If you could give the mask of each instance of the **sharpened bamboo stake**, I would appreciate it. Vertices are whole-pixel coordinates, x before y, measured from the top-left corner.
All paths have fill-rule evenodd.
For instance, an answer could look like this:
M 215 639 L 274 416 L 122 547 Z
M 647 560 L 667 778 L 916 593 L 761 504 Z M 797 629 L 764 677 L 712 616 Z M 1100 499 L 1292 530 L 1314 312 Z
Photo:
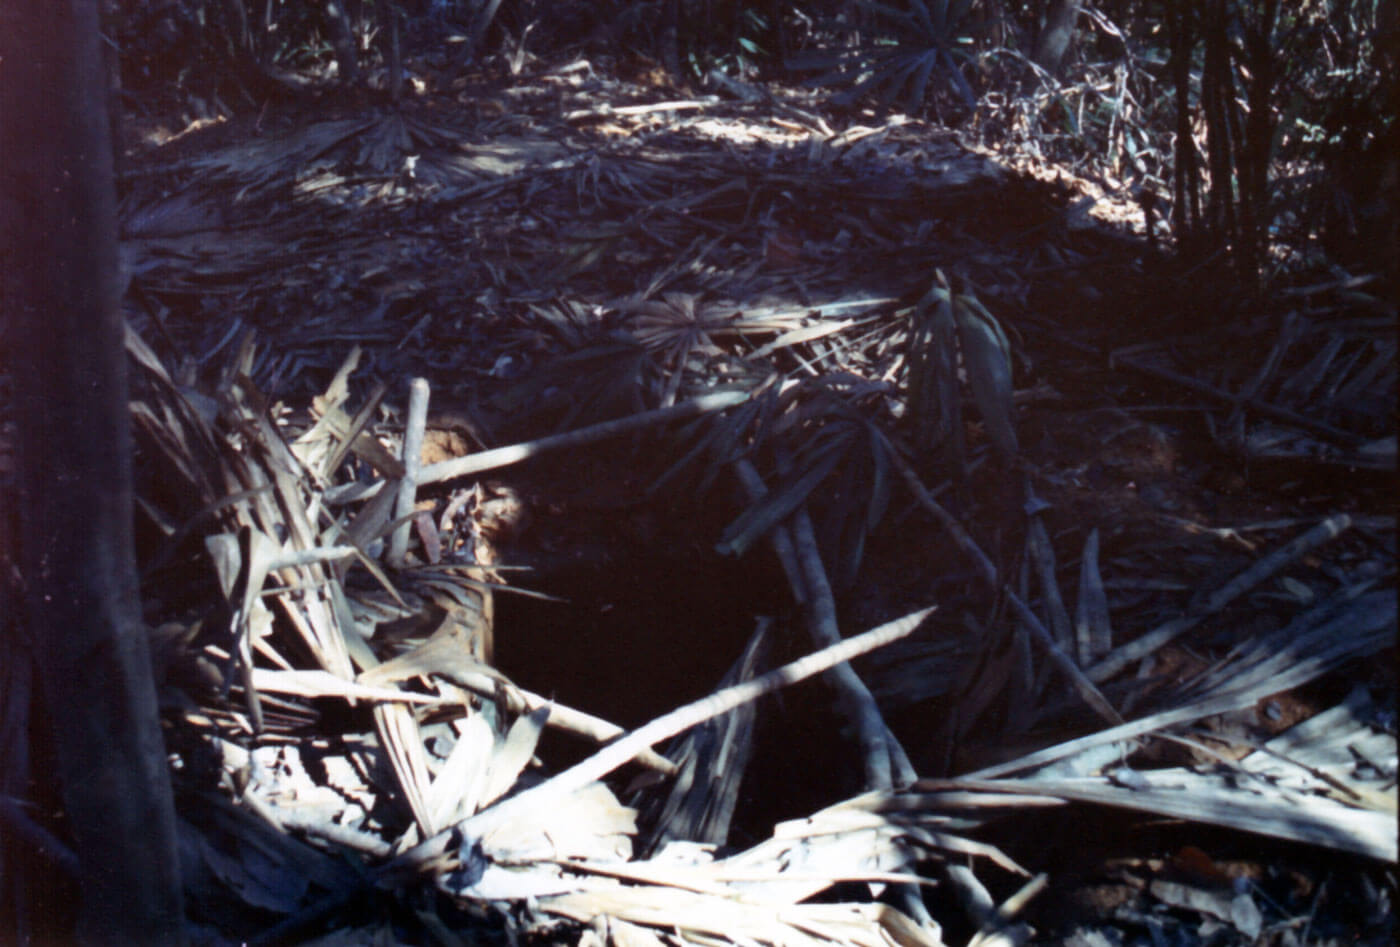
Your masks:
M 670 421 L 695 416 L 736 406 L 750 399 L 757 392 L 745 391 L 731 391 L 707 395 L 666 408 L 660 408 L 519 444 L 502 447 L 428 465 L 419 472 L 418 485 L 423 485 L 478 473 L 518 463 L 544 452 L 591 443 L 621 434 Z

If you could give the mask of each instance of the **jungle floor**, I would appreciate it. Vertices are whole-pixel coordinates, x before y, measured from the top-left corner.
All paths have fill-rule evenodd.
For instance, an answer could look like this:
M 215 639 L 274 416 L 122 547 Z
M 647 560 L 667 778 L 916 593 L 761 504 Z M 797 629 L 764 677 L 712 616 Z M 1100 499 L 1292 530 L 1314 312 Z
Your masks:
M 428 943 L 1389 944 L 1395 940 L 1396 308 L 1364 275 L 1314 269 L 1261 294 L 1237 291 L 1212 262 L 1186 267 L 1146 236 L 1138 206 L 1065 169 L 978 147 L 929 121 L 828 106 L 812 91 L 771 85 L 681 89 L 650 64 L 606 59 L 535 62 L 519 74 L 460 73 L 424 55 L 402 100 L 345 91 L 246 109 L 190 101 L 129 117 L 119 191 L 133 353 L 144 607 L 158 647 L 195 935 L 202 942 Z M 670 761 L 614 763 L 579 785 L 543 792 L 557 774 L 624 730 L 833 642 L 892 622 L 895 641 L 835 672 L 763 696 L 657 747 Z M 426 422 L 410 417 L 409 379 L 427 381 Z M 422 470 L 404 469 L 401 446 L 422 434 Z M 503 829 L 495 802 L 535 798 Z M 404 482 L 419 485 L 407 515 L 390 503 Z M 570 708 L 594 738 L 555 729 Z

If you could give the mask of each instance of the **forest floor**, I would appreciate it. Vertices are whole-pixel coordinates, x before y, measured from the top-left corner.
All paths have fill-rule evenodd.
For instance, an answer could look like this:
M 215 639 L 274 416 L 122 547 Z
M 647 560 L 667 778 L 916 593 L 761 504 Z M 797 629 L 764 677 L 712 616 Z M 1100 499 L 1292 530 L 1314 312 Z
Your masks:
M 351 92 L 189 123 L 189 110 L 131 116 L 120 188 L 128 318 L 186 397 L 248 443 L 254 435 L 227 422 L 231 387 L 298 446 L 342 405 L 360 431 L 396 451 L 408 421 L 407 380 L 422 376 L 431 387 L 423 463 L 439 463 L 723 391 L 813 391 L 785 441 L 799 473 L 823 463 L 802 453 L 842 423 L 880 432 L 1002 577 L 991 587 L 945 522 L 881 458 L 843 445 L 806 495 L 845 635 L 936 605 L 914 635 L 855 663 L 925 791 L 1103 728 L 1006 598 L 1013 589 L 1123 719 L 1142 719 L 1231 694 L 1246 696 L 1070 775 L 1094 789 L 972 821 L 966 833 L 1049 882 L 1015 917 L 994 917 L 1026 880 L 965 852 L 914 858 L 934 882 L 923 901 L 948 944 L 986 936 L 1070 944 L 1393 943 L 1396 871 L 1382 838 L 1301 840 L 1267 819 L 1241 831 L 1229 806 L 1194 816 L 1128 784 L 1140 773 L 1163 773 L 1168 783 L 1240 769 L 1298 724 L 1347 707 L 1351 728 L 1330 729 L 1332 795 L 1395 819 L 1395 309 L 1362 278 L 1314 270 L 1261 295 L 1237 291 L 1210 263 L 1186 268 L 1146 239 L 1139 207 L 1068 170 L 981 148 L 925 120 L 831 107 L 809 90 L 737 83 L 713 91 L 679 88 L 648 63 L 577 59 L 536 65 L 520 75 L 449 77 L 423 59 L 402 102 Z M 814 649 L 785 574 L 765 543 L 732 555 L 739 520 L 755 507 L 728 472 L 738 453 L 695 451 L 707 430 L 698 420 L 653 426 L 422 487 L 414 544 L 394 580 L 471 555 L 503 582 L 549 597 L 493 594 L 470 647 L 517 686 L 632 729 L 717 687 L 763 616 L 772 619 L 771 666 Z M 748 750 L 720 766 L 733 798 L 724 853 L 762 844 L 783 820 L 797 820 L 863 792 L 862 750 L 827 683 L 810 682 L 758 703 Z M 975 391 L 937 443 L 924 440 L 908 393 L 918 317 L 938 287 L 983 305 L 1009 339 L 1015 455 L 993 449 L 989 407 Z M 265 702 L 262 731 L 172 671 L 167 719 L 246 750 L 322 745 L 377 725 L 314 694 Z M 213 581 L 190 582 L 197 554 L 152 563 L 192 505 L 167 483 L 152 428 L 141 439 L 146 612 L 152 627 L 194 628 L 218 610 Z M 304 921 L 309 896 L 252 895 L 254 868 L 209 856 L 210 876 L 244 897 L 195 899 L 206 939 L 239 938 L 301 916 L 298 939 L 383 929 L 408 942 L 430 939 L 423 903 L 397 916 Z M 585 758 L 577 738 L 549 734 L 533 754 L 552 772 Z M 780 452 L 754 446 L 752 458 L 773 495 L 795 489 Z M 260 668 L 315 666 L 304 647 L 268 637 Z M 405 818 L 373 815 L 386 790 L 356 825 L 394 842 Z M 1364 759 L 1357 733 L 1389 741 L 1389 759 Z M 183 804 L 207 791 L 189 766 L 178 787 Z M 420 716 L 431 772 L 447 763 Z M 379 469 L 357 451 L 348 486 Z M 963 378 L 979 371 L 963 335 Z

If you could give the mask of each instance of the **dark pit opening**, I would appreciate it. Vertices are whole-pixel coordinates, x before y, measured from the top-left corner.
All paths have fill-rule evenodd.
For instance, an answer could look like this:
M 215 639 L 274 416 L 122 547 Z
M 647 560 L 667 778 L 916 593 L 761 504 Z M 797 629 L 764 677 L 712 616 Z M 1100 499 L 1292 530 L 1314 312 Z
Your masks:
M 759 615 L 775 618 L 766 670 L 813 650 L 805 629 L 795 617 L 786 580 L 769 550 L 758 548 L 739 560 L 721 556 L 713 550 L 720 533 L 737 511 L 689 499 L 591 509 L 538 494 L 528 497 L 530 527 L 502 561 L 530 567 L 530 571 L 510 573 L 510 583 L 561 599 L 549 601 L 512 594 L 497 595 L 495 647 L 497 666 L 518 685 L 631 729 L 681 705 L 714 692 L 753 634 Z M 740 848 L 770 836 L 774 822 L 804 816 L 860 790 L 861 762 L 836 707 L 834 691 L 818 677 L 759 700 L 753 751 L 744 775 L 730 843 Z M 576 737 L 549 732 L 542 743 L 539 756 L 554 772 L 586 757 L 595 747 Z
M 671 708 L 709 693 L 738 655 L 772 591 L 747 563 L 728 562 L 699 550 L 649 554 L 639 550 L 605 552 L 594 547 L 576 563 L 535 578 L 525 573 L 518 582 L 561 600 L 556 602 L 505 594 L 497 599 L 496 654 L 500 669 L 523 686 L 631 729 Z

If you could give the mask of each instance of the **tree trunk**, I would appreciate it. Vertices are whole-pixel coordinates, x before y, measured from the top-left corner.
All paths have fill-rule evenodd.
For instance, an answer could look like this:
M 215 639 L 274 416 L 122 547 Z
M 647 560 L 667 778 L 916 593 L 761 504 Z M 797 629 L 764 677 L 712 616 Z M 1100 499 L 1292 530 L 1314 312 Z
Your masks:
M 358 58 L 358 50 L 353 27 L 343 0 L 328 0 L 323 9 L 325 29 L 338 65 L 339 73 L 338 77 L 341 82 L 353 85 L 359 83 L 361 76 Z
M 1050 74 L 1058 76 L 1064 60 L 1072 44 L 1081 4 L 1078 0 L 1052 0 L 1046 19 L 1035 46 L 1033 60 Z
M 378 7 L 381 30 L 383 34 L 383 53 L 387 73 L 386 86 L 391 101 L 397 103 L 401 100 L 404 78 L 400 26 L 401 12 L 395 3 L 381 1 Z
M 1236 93 L 1231 66 L 1229 13 L 1225 0 L 1205 0 L 1201 33 L 1205 49 L 1200 82 L 1202 111 L 1206 127 L 1206 157 L 1209 174 L 1202 239 L 1206 241 L 1202 249 L 1208 256 L 1223 252 L 1232 245 L 1238 233 L 1236 209 L 1234 156 L 1238 140 L 1236 114 Z
M 1196 256 L 1200 225 L 1200 197 L 1201 177 L 1197 151 L 1192 133 L 1191 82 L 1191 61 L 1197 38 L 1196 10 L 1193 2 L 1170 5 L 1167 12 L 1169 41 L 1171 52 L 1170 66 L 1175 100 L 1176 139 L 1174 152 L 1172 226 L 1178 255 L 1188 259 Z
M 25 622 L 53 741 L 53 752 L 68 825 L 78 858 L 82 902 L 77 914 L 79 938 L 88 943 L 179 943 L 183 925 L 171 792 L 139 604 L 132 549 L 129 432 L 106 81 L 98 43 L 97 0 L 6 0 L 0 7 L 0 305 L 8 324 L 18 408 L 19 564 L 25 585 Z

